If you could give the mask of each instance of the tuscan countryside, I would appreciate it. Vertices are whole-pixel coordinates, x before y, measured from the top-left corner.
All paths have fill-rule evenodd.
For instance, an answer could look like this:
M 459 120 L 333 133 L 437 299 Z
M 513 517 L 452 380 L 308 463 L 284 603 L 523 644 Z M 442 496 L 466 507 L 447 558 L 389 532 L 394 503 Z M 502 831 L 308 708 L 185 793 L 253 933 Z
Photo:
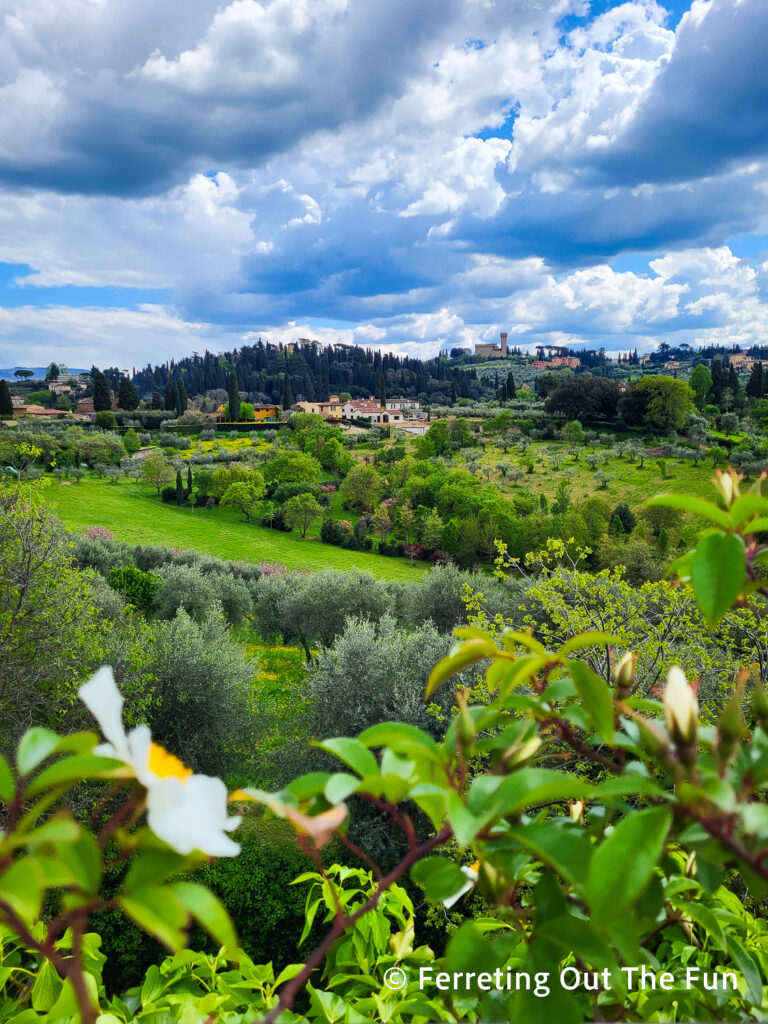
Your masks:
M 528 1024 L 760 1022 L 768 1015 L 768 3 L 749 0 L 4 0 L 0 47 L 0 1024 Z

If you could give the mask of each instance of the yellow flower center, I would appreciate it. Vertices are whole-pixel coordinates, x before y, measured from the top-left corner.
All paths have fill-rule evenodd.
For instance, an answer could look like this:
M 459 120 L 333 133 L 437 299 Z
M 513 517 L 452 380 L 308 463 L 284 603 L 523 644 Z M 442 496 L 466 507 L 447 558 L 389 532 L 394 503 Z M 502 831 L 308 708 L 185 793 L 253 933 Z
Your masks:
M 193 774 L 192 769 L 188 768 L 180 760 L 157 743 L 151 742 L 148 760 L 148 769 L 161 778 L 176 778 L 183 782 Z

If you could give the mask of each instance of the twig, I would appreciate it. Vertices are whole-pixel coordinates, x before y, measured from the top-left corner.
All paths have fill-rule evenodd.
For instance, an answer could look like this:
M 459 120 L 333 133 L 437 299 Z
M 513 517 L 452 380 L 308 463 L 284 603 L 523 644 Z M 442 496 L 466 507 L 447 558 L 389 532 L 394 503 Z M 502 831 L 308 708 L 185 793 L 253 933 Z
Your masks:
M 335 923 L 299 973 L 285 985 L 281 992 L 278 1002 L 263 1019 L 262 1024 L 274 1024 L 283 1010 L 291 1008 L 297 995 L 304 986 L 313 972 L 323 961 L 327 952 L 338 937 L 369 911 L 376 907 L 382 895 L 416 862 L 436 847 L 447 841 L 452 833 L 451 826 L 446 824 L 437 834 L 421 844 L 411 848 L 402 861 L 383 878 L 370 898 L 348 917 Z

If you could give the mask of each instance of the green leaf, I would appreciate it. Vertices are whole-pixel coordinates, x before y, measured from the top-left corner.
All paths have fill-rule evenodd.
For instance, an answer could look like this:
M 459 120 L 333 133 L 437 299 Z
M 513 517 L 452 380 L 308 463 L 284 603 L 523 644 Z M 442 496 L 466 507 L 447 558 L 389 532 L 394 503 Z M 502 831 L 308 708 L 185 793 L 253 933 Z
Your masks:
M 359 774 L 361 778 L 374 774 L 378 774 L 379 768 L 375 758 L 366 745 L 357 738 L 337 737 L 315 744 L 321 749 L 333 754 Z
M 660 785 L 651 779 L 637 774 L 626 774 L 626 775 L 610 778 L 597 785 L 592 794 L 591 799 L 597 802 L 630 796 L 664 797 L 666 793 Z
M 768 517 L 762 516 L 752 521 L 745 526 L 743 528 L 741 532 L 745 534 L 750 534 L 758 532 L 768 532 Z
M 636 812 L 622 820 L 602 842 L 592 856 L 589 870 L 586 895 L 592 912 L 592 920 L 597 926 L 606 924 L 622 915 L 646 887 L 662 853 L 671 822 L 671 813 L 665 808 L 654 808 Z
M 680 509 L 684 511 L 689 511 L 716 524 L 726 530 L 730 528 L 731 523 L 729 514 L 713 503 L 703 499 L 689 495 L 669 494 L 654 497 L 646 501 L 646 505 L 651 507 L 656 506 Z
M 478 638 L 465 641 L 456 651 L 440 661 L 435 667 L 430 675 L 425 692 L 425 699 L 451 677 L 471 665 L 484 659 L 498 657 L 500 653 L 495 644 L 489 639 L 484 640 Z
M 693 555 L 691 566 L 691 579 L 696 600 L 709 625 L 714 627 L 740 594 L 746 578 L 745 552 L 743 539 L 733 533 L 711 532 L 702 537 Z
M 12 863 L 0 876 L 0 898 L 10 905 L 22 918 L 29 922 L 35 921 L 38 916 L 42 897 L 43 881 L 42 873 L 36 860 L 30 856 Z
M 188 912 L 169 886 L 150 885 L 119 897 L 118 902 L 120 906 L 131 919 L 143 929 L 153 935 L 175 952 L 181 951 L 185 944 L 185 937 L 182 930 L 188 922 Z
M 439 748 L 433 737 L 423 730 L 407 723 L 385 722 L 371 726 L 360 734 L 359 740 L 369 748 L 388 746 L 397 751 L 402 744 L 416 744 L 422 746 L 431 752 L 437 752 Z
M 33 848 L 44 843 L 70 843 L 76 840 L 80 832 L 79 826 L 70 818 L 63 814 L 59 814 L 48 822 L 26 834 L 18 837 L 23 844 Z
M 87 754 L 83 754 L 64 758 L 46 767 L 27 788 L 27 795 L 33 796 L 47 789 L 85 780 L 111 777 L 115 771 L 124 769 L 123 761 Z
M 762 1005 L 762 981 L 760 972 L 752 956 L 732 934 L 727 933 L 725 937 L 730 954 L 736 962 L 748 987 L 751 1002 L 758 1007 Z
M 67 867 L 80 887 L 86 892 L 92 893 L 97 891 L 100 884 L 103 868 L 101 851 L 95 838 L 91 833 L 83 828 L 75 842 L 60 844 L 57 848 L 57 856 Z
M 614 728 L 614 707 L 611 693 L 605 681 L 594 672 L 583 662 L 574 661 L 569 664 L 568 668 L 584 707 L 595 730 L 605 743 L 609 743 L 613 740 Z
M 534 824 L 519 828 L 507 829 L 504 838 L 514 841 L 515 845 L 531 853 L 540 860 L 552 867 L 563 879 L 581 889 L 586 882 L 592 849 L 584 831 L 548 822 L 541 824 Z
M 51 1009 L 60 994 L 62 986 L 62 982 L 49 960 L 44 960 L 39 969 L 31 993 L 31 1004 L 36 1011 L 45 1013 Z
M 528 767 L 520 770 L 498 783 L 498 776 L 477 776 L 470 785 L 467 803 L 468 811 L 480 815 L 487 821 L 492 817 L 508 815 L 534 805 L 584 798 L 590 795 L 592 787 L 589 782 L 574 775 L 551 769 Z M 493 786 L 492 792 L 488 787 Z
M 26 732 L 20 740 L 17 752 L 17 764 L 20 775 L 26 776 L 56 749 L 60 741 L 60 737 L 49 729 L 41 727 L 33 727 Z
M 303 970 L 305 965 L 303 964 L 289 964 L 283 969 L 274 981 L 274 987 L 277 988 L 297 975 Z
M 138 856 L 133 859 L 123 886 L 124 891 L 128 893 L 149 885 L 159 884 L 171 876 L 180 872 L 186 862 L 186 857 L 171 850 L 158 850 L 145 850 Z
M 4 758 L 0 757 L 0 801 L 8 802 L 12 799 L 15 789 L 15 781 L 10 768 L 7 762 Z
M 426 899 L 431 902 L 441 902 L 453 896 L 467 884 L 468 878 L 461 870 L 460 866 L 449 858 L 437 856 L 431 856 L 418 861 L 411 871 L 412 880 L 424 889 Z
M 744 522 L 752 516 L 758 514 L 764 516 L 768 515 L 768 500 L 756 494 L 747 493 L 738 497 L 733 504 L 730 511 L 732 525 L 734 529 L 738 529 Z
M 364 792 L 366 788 L 359 778 L 348 773 L 338 773 L 331 776 L 326 784 L 324 791 L 325 799 L 331 804 L 335 805 L 343 802 L 350 795 L 356 791 L 359 787 L 363 787 Z
M 590 647 L 611 645 L 620 643 L 620 639 L 614 635 L 600 631 L 587 631 L 569 639 L 558 651 L 558 654 L 562 656 L 568 655 L 573 651 L 582 650 Z
M 177 881 L 170 887 L 180 902 L 198 922 L 220 945 L 234 952 L 237 948 L 237 938 L 230 917 L 220 900 L 204 886 L 186 881 Z

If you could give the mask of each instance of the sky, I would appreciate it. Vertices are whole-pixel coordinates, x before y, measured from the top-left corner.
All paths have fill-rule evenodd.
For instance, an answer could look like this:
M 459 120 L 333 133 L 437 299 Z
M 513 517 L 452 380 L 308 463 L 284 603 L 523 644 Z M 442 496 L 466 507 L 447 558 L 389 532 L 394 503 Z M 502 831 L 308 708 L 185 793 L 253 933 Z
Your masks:
M 768 0 L 220 0 L 0 0 L 0 365 L 141 366 L 200 351 L 231 349 L 261 337 L 277 342 L 309 337 L 425 357 L 508 333 L 510 344 L 650 350 L 660 343 L 768 343 Z

